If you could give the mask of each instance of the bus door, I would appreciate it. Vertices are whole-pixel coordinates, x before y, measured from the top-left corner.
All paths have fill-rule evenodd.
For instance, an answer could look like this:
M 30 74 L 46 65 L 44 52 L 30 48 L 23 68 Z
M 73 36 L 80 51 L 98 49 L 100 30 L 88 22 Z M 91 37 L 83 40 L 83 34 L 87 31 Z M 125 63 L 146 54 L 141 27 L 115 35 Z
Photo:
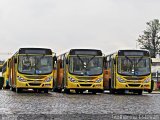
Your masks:
M 17 70 L 16 69 L 17 60 L 14 56 L 12 63 L 12 72 L 11 76 L 12 86 L 14 86 L 15 88 L 16 82 L 16 74 Z
M 116 79 L 115 77 L 116 71 L 115 73 L 116 68 L 115 70 L 116 62 L 116 60 L 115 59 L 111 59 L 111 70 L 110 75 L 111 73 L 111 79 L 110 77 L 111 81 L 111 88 L 115 88 L 114 87 L 116 83 Z

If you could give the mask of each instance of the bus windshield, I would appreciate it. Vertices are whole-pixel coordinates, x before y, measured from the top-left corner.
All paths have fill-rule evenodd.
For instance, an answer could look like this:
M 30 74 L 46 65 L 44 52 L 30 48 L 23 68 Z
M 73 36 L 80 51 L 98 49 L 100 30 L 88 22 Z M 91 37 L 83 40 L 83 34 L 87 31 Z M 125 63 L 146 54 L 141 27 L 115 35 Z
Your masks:
M 118 60 L 118 73 L 124 75 L 130 75 L 134 76 L 135 74 L 135 76 L 146 75 L 150 74 L 151 70 L 150 63 L 150 58 L 146 58 L 142 56 L 143 57 L 129 57 L 125 56 L 123 57 L 119 57 Z
M 52 56 L 48 56 L 42 55 L 44 56 L 40 55 L 42 56 L 25 55 L 21 55 L 20 57 L 19 55 L 19 59 L 18 68 L 19 72 L 25 74 L 48 74 L 52 72 L 53 68 L 53 61 Z
M 103 60 L 103 58 L 102 57 L 92 56 L 80 56 L 76 55 L 78 56 L 71 56 L 69 62 L 70 60 L 69 65 L 69 72 L 72 74 L 80 75 L 84 76 L 82 75 L 87 75 L 89 76 L 102 74 Z

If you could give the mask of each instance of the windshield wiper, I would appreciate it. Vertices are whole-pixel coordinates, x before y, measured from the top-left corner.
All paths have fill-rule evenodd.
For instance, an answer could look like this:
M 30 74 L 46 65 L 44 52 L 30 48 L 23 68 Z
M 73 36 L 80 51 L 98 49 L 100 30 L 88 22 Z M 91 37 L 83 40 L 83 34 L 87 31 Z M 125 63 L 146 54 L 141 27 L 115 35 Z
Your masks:
M 88 65 L 95 57 L 94 55 L 89 61 L 86 66 L 88 67 Z
M 84 69 L 85 69 L 84 65 L 84 61 L 81 59 L 79 55 L 77 55 L 78 58 L 81 62 Z
M 129 60 L 133 66 L 133 61 L 127 56 L 124 57 Z
M 139 63 L 143 58 L 143 55 L 138 61 L 136 64 L 136 67 Z

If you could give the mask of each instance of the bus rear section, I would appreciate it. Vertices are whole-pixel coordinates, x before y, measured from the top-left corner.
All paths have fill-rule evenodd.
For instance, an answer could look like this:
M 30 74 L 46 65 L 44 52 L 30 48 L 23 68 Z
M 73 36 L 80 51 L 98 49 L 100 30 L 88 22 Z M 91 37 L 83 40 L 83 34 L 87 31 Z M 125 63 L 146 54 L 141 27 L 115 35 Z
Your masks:
M 140 94 L 141 95 L 144 90 L 150 92 L 151 90 L 151 60 L 149 52 L 144 50 L 119 50 L 118 52 L 111 55 L 108 55 L 106 58 L 108 67 L 107 68 L 108 73 L 112 73 L 107 77 L 106 81 L 107 80 L 109 85 L 108 87 L 111 93 L 115 93 L 115 92 L 119 93 L 123 93 L 127 91 Z
M 76 93 L 82 93 L 86 90 L 93 93 L 102 92 L 103 90 L 103 59 L 102 52 L 99 50 L 81 49 L 72 49 L 67 53 L 63 54 L 58 57 L 57 80 L 57 88 L 60 89 L 64 89 L 64 92 L 69 93 L 70 93 L 70 90 L 75 90 Z
M 53 88 L 53 84 L 54 72 L 53 65 L 54 67 L 55 62 L 53 58 L 51 49 L 39 48 L 21 48 L 11 59 L 11 65 L 10 80 L 10 84 L 11 90 L 15 90 L 16 92 L 20 92 L 24 89 L 32 89 L 37 92 L 42 91 L 43 91 L 48 94 L 48 90 Z

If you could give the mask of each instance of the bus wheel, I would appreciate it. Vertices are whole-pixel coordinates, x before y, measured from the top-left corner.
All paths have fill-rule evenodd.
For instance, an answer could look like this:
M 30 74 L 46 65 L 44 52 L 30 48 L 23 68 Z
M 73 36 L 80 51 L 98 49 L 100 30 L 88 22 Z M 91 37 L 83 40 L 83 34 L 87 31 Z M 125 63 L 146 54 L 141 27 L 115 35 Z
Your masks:
M 58 88 L 53 88 L 53 92 L 58 92 Z
M 15 88 L 11 87 L 10 88 L 11 91 L 15 91 Z
M 66 94 L 70 94 L 70 89 L 65 88 L 64 91 Z
M 83 90 L 80 90 L 80 94 L 83 94 Z
M 33 90 L 36 94 L 38 90 L 35 88 Z
M 115 94 L 115 90 L 111 88 L 111 78 L 109 81 L 109 90 L 110 94 Z
M 37 89 L 37 92 L 40 93 L 41 93 L 42 90 L 41 89 Z
M 93 89 L 92 94 L 96 94 L 97 92 L 98 91 L 94 90 Z
M 125 90 L 120 90 L 116 92 L 119 94 L 123 94 L 121 95 L 125 94 Z
M 75 90 L 76 94 L 80 94 L 78 93 L 83 94 L 83 90 Z
M 79 94 L 80 91 L 79 90 L 75 90 L 76 94 Z
M 22 92 L 22 89 L 20 88 L 16 88 L 16 93 L 18 93 Z
M 151 88 L 149 91 L 148 89 L 148 93 L 152 93 L 152 92 Z
M 62 89 L 60 87 L 57 92 L 60 93 L 62 92 Z
M 44 93 L 48 93 L 48 89 L 44 89 Z
M 142 90 L 138 90 L 138 95 L 142 95 L 143 90 L 142 92 Z
M 3 87 L 4 82 L 4 78 L 2 77 L 0 77 L 0 89 L 4 88 Z
M 115 90 L 111 88 L 110 88 L 109 92 L 110 90 L 110 94 L 115 94 Z
M 153 91 L 154 87 L 154 80 L 151 80 L 151 89 L 147 91 L 149 92 L 147 93 L 151 93 Z
M 8 85 L 4 88 L 6 89 L 10 89 L 10 86 Z

